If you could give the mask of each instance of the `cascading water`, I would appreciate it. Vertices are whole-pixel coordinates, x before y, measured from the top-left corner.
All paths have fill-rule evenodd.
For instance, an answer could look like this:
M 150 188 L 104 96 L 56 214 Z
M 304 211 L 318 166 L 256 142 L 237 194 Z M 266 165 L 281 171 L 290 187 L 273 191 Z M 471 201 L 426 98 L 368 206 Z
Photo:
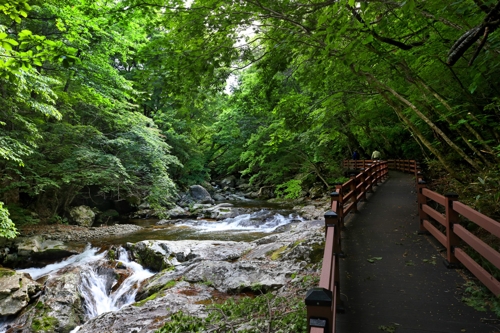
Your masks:
M 269 211 L 265 210 L 261 210 L 248 214 L 243 214 L 233 218 L 229 218 L 216 222 L 211 222 L 204 220 L 199 220 L 195 221 L 193 220 L 178 224 L 175 226 L 185 226 L 193 228 L 202 232 L 211 232 L 230 231 L 234 232 L 241 231 L 255 231 L 267 233 L 271 233 L 281 226 L 286 225 L 294 221 L 304 221 L 301 217 L 295 214 L 290 214 L 286 217 L 278 213 L 271 215 Z
M 82 253 L 71 257 L 63 261 L 40 268 L 30 268 L 17 271 L 30 274 L 34 280 L 47 275 L 57 274 L 58 271 L 66 267 L 74 265 L 80 267 L 82 274 L 81 285 L 79 289 L 84 299 L 84 305 L 88 320 L 106 312 L 115 311 L 134 302 L 137 289 L 140 283 L 155 274 L 147 270 L 137 263 L 130 260 L 126 251 L 122 247 L 118 251 L 118 259 L 121 269 L 127 276 L 118 286 L 115 277 L 114 271 L 110 266 L 107 260 L 105 259 L 107 252 L 98 253 L 99 249 L 88 246 Z M 0 333 L 4 333 L 9 322 L 4 317 L 2 322 L 0 319 Z M 76 332 L 80 329 L 78 327 L 71 332 Z M 108 267 L 108 269 L 103 269 L 103 267 Z
M 93 318 L 105 312 L 116 311 L 125 306 L 134 302 L 138 284 L 154 274 L 145 269 L 140 265 L 135 262 L 129 260 L 127 252 L 120 247 L 118 261 L 131 273 L 119 286 L 114 292 L 110 290 L 113 285 L 117 281 L 109 281 L 110 276 L 105 274 L 99 274 L 99 265 L 94 265 L 87 267 L 82 274 L 82 283 L 80 290 L 84 298 L 88 319 Z

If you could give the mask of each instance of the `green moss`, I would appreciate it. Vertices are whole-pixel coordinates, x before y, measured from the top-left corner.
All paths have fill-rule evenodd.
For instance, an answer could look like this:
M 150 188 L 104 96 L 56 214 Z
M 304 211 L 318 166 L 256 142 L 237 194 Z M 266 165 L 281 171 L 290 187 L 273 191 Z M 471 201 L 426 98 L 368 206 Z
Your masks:
M 278 260 L 283 252 L 287 249 L 287 246 L 283 246 L 278 249 L 274 251 L 270 254 L 270 259 L 273 260 Z
M 325 246 L 324 242 L 320 243 L 317 243 L 312 245 L 312 251 L 310 257 L 311 263 L 318 263 L 322 261 L 323 260 L 324 252 L 324 246 Z
M 13 270 L 2 268 L 0 268 L 0 278 L 4 277 L 8 277 L 12 276 L 16 274 L 17 273 Z
M 177 284 L 177 281 L 173 280 L 172 280 L 168 282 L 160 289 L 163 290 L 169 289 L 173 287 Z
M 111 260 L 116 260 L 116 252 L 112 249 L 111 248 L 108 252 L 108 258 Z
M 133 304 L 134 306 L 139 307 L 143 306 L 148 301 L 156 299 L 158 297 L 158 293 L 155 293 L 146 298 Z
M 57 319 L 53 317 L 45 316 L 41 318 L 34 319 L 31 326 L 32 332 L 49 331 L 53 330 L 53 329 L 57 323 Z

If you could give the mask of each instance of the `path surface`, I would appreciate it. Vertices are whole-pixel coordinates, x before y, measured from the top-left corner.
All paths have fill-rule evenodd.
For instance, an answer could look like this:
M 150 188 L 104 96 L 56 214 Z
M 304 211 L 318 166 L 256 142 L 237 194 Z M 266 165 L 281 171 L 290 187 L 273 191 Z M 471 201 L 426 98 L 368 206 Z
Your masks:
M 494 316 L 483 312 L 478 312 L 461 302 L 465 280 L 459 271 L 448 269 L 444 266 L 440 247 L 432 240 L 432 236 L 418 235 L 418 220 L 415 187 L 411 176 L 391 170 L 389 179 L 379 186 L 363 205 L 358 212 L 348 219 L 342 240 L 342 247 L 347 257 L 340 262 L 340 288 L 345 308 L 345 313 L 337 315 L 337 333 L 372 333 L 390 332 L 401 333 L 434 332 L 500 333 L 500 322 L 497 323 Z

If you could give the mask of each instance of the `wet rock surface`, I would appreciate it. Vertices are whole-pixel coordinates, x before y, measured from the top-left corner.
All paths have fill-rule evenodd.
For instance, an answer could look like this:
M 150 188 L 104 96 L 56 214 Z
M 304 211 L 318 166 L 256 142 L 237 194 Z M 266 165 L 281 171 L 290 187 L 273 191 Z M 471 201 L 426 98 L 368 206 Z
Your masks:
M 0 268 L 0 316 L 13 315 L 19 313 L 23 308 L 27 306 L 33 297 L 41 290 L 42 286 L 38 283 L 34 281 L 26 274 L 13 271 L 8 269 Z

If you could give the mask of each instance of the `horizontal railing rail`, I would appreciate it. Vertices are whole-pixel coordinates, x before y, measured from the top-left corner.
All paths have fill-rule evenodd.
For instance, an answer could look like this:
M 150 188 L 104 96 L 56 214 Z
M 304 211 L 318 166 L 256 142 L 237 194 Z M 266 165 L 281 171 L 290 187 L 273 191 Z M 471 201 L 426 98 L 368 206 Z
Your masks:
M 388 173 L 388 164 L 384 161 L 371 161 L 366 163 L 357 172 L 353 172 L 349 181 L 336 185 L 336 191 L 331 193 L 331 210 L 325 213 L 325 245 L 319 286 L 311 289 L 307 292 L 305 300 L 307 308 L 308 333 L 336 333 L 336 314 L 343 311 L 342 303 L 340 297 L 339 258 L 342 254 L 341 241 L 341 232 L 345 217 L 348 213 L 357 211 L 358 202 L 366 199 L 366 193 L 386 178 Z
M 500 269 L 500 253 L 478 237 L 473 234 L 460 224 L 460 216 L 468 221 L 477 225 L 495 237 L 500 238 L 500 223 L 485 215 L 458 201 L 458 195 L 453 193 L 441 195 L 426 188 L 426 181 L 420 180 L 417 188 L 418 196 L 420 227 L 420 233 L 429 233 L 441 243 L 446 249 L 446 265 L 450 268 L 455 268 L 462 264 L 496 296 L 500 296 L 500 282 L 488 271 L 484 268 L 465 251 L 464 246 L 468 246 L 498 269 Z
M 493 274 L 484 268 L 465 251 L 464 247 L 468 246 L 498 269 L 500 269 L 500 253 L 478 237 L 473 234 L 460 224 L 460 216 L 464 219 L 477 225 L 495 237 L 500 239 L 500 222 L 489 217 L 458 201 L 458 195 L 453 193 L 442 195 L 428 189 L 422 175 L 419 163 L 413 160 L 388 160 L 389 168 L 395 169 L 414 174 L 417 184 L 417 198 L 419 213 L 419 233 L 429 233 L 441 244 L 446 248 L 446 255 L 445 264 L 450 268 L 456 268 L 462 265 L 466 268 L 496 296 L 500 296 L 500 283 Z

